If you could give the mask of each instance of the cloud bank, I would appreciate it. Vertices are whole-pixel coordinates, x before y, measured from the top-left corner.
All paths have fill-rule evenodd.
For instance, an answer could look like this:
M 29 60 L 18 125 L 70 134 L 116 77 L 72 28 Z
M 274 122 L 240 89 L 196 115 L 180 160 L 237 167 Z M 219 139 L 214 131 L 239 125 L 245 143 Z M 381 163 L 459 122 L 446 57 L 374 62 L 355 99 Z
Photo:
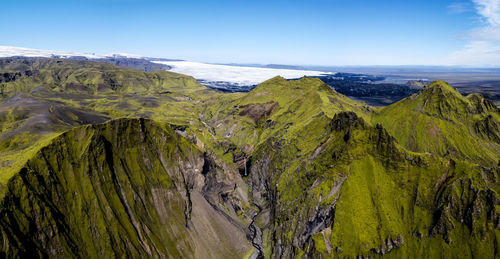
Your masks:
M 256 85 L 276 76 L 281 76 L 287 79 L 299 78 L 305 76 L 317 76 L 325 74 L 332 74 L 327 72 L 314 71 L 310 70 L 278 69 L 271 68 L 249 67 L 211 64 L 187 61 L 153 61 L 153 62 L 167 65 L 173 68 L 169 71 L 190 75 L 199 80 L 210 82 L 226 82 L 234 85 L 243 86 L 249 86 Z

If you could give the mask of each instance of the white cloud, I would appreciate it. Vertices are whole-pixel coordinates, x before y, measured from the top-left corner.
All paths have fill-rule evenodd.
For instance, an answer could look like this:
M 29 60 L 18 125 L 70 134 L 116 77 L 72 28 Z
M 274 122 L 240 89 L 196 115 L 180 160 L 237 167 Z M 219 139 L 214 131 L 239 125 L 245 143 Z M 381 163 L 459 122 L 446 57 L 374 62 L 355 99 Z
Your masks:
M 54 56 L 67 57 L 82 56 L 84 57 L 97 59 L 103 57 L 94 54 L 82 53 L 70 52 L 66 51 L 62 51 L 42 50 L 26 48 L 7 46 L 0 46 L 0 57 L 24 56 L 27 57 L 50 57 Z
M 482 40 L 480 41 L 485 41 L 500 42 L 500 26 L 487 26 L 489 27 L 477 28 L 472 30 L 466 33 L 465 38 L 468 39 L 475 41 Z
M 466 35 L 473 41 L 491 41 L 500 42 L 500 0 L 473 0 L 477 13 L 480 15 L 483 22 L 483 26 L 472 30 Z
M 500 26 L 500 0 L 473 0 L 474 4 L 475 3 L 478 14 L 485 18 L 489 25 L 494 26 Z
M 473 67 L 496 67 L 500 66 L 500 45 L 487 41 L 473 41 L 468 43 L 464 48 L 454 53 L 443 62 L 447 65 L 463 65 Z
M 451 65 L 479 66 L 496 67 L 500 66 L 500 0 L 472 0 L 475 6 L 477 12 L 481 17 L 484 26 L 473 29 L 465 34 L 465 36 L 470 42 L 467 44 L 460 50 L 453 53 L 443 61 L 444 64 Z
M 469 12 L 474 9 L 471 3 L 469 2 L 453 2 L 447 6 L 448 12 L 452 14 L 459 14 Z

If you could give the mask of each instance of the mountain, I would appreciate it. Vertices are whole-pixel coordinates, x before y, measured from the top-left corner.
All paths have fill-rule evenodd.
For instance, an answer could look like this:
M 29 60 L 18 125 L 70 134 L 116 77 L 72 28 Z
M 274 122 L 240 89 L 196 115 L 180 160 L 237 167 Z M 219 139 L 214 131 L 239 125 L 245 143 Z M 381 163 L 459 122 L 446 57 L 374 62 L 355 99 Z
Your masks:
M 498 257 L 500 226 L 499 110 L 492 102 L 477 94 L 463 96 L 445 82 L 437 81 L 422 88 L 418 93 L 386 107 L 373 107 L 340 94 L 319 79 L 306 77 L 291 81 L 278 76 L 261 83 L 248 93 L 226 93 L 207 89 L 191 77 L 169 72 L 144 72 L 90 61 L 59 59 L 20 60 L 0 66 L 4 79 L 5 92 L 0 107 L 0 231 L 2 255 L 6 257 L 74 257 L 293 258 L 381 258 Z
M 441 156 L 448 156 L 465 160 L 475 163 L 491 166 L 497 165 L 500 151 L 500 144 L 498 140 L 500 121 L 500 110 L 490 101 L 477 94 L 470 95 L 466 97 L 462 96 L 456 89 L 441 81 L 437 81 L 427 86 L 417 93 L 394 104 L 380 109 L 374 120 L 379 122 L 386 127 L 390 134 L 398 140 L 400 144 L 412 151 L 419 152 L 428 152 L 435 153 Z
M 104 55 L 97 55 L 93 53 L 82 53 L 63 51 L 42 50 L 7 46 L 0 46 L 0 58 L 4 58 L 8 57 L 13 58 L 24 58 L 28 57 L 35 58 L 55 58 L 77 60 L 89 60 L 107 63 L 122 67 L 141 70 L 147 72 L 151 72 L 157 70 L 167 70 L 172 68 L 166 65 L 150 62 L 158 59 L 143 57 L 138 55 L 121 53 Z
M 93 126 L 86 126 L 69 131 L 54 139 L 51 144 L 43 148 L 9 181 L 8 190 L 1 203 L 0 228 L 4 256 L 11 257 L 37 256 L 58 258 L 77 257 L 116 257 L 120 256 L 141 257 L 241 257 L 250 250 L 251 244 L 246 238 L 245 225 L 224 212 L 224 207 L 209 202 L 208 193 L 215 190 L 231 188 L 241 180 L 237 175 L 226 175 L 218 179 L 212 179 L 221 175 L 203 165 L 208 163 L 202 152 L 167 126 L 158 125 L 149 120 L 137 119 L 121 119 Z M 230 195 L 238 195 L 240 190 L 223 190 Z M 243 206 L 238 202 L 232 206 Z
M 184 101 L 194 99 L 197 95 L 210 96 L 210 91 L 198 83 L 191 77 L 164 71 L 148 73 L 136 70 L 121 68 L 107 64 L 90 61 L 59 59 L 9 59 L 0 59 L 0 85 L 2 102 L 0 104 L 0 153 L 0 193 L 2 193 L 2 186 L 41 146 L 45 145 L 55 136 L 78 125 L 103 122 L 112 118 L 152 116 L 151 109 L 161 112 L 161 117 L 177 123 L 187 117 L 195 117 L 185 108 L 194 104 Z
M 458 257 L 463 256 L 494 257 L 496 253 L 499 213 L 496 209 L 498 185 L 498 168 L 492 171 L 463 162 L 443 159 L 435 156 L 409 152 L 400 147 L 395 140 L 381 125 L 372 126 L 352 112 L 342 112 L 335 115 L 333 119 L 319 117 L 301 130 L 302 138 L 286 139 L 277 134 L 255 152 L 252 161 L 250 184 L 254 201 L 259 205 L 264 244 L 264 254 L 271 254 L 276 258 L 305 257 L 378 257 L 386 254 L 390 257 Z M 308 134 L 314 130 L 322 130 L 321 134 Z
M 37 86 L 42 85 L 56 91 L 71 92 L 86 92 L 90 93 L 101 92 L 118 92 L 122 93 L 153 92 L 161 93 L 171 86 L 188 87 L 194 86 L 201 87 L 193 78 L 166 71 L 156 71 L 148 73 L 130 69 L 119 69 L 115 66 L 100 62 L 77 60 L 51 59 L 0 59 L 0 69 L 4 71 L 0 79 L 2 95 L 9 95 L 13 93 L 29 91 Z

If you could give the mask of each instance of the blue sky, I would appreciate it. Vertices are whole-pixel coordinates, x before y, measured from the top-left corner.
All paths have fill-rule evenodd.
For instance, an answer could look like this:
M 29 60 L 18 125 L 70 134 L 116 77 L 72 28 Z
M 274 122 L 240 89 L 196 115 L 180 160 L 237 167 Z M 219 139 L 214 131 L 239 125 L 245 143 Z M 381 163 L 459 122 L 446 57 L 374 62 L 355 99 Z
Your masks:
M 445 1 L 441 0 L 356 1 L 352 0 L 252 1 L 176 1 L 87 0 L 73 1 L 46 1 L 2 0 L 0 22 L 3 30 L 0 39 L 0 45 L 103 54 L 118 52 L 169 58 L 178 58 L 205 62 L 234 63 L 268 63 L 318 65 L 449 65 L 500 66 L 500 0 Z

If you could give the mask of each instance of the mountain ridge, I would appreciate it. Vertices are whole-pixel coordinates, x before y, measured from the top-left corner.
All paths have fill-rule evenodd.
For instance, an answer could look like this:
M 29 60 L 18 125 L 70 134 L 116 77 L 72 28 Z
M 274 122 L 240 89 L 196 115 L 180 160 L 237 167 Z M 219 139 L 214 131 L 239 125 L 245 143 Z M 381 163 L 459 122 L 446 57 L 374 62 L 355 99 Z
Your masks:
M 71 130 L 54 139 L 51 144 L 41 149 L 9 183 L 7 192 L 2 201 L 3 210 L 0 214 L 0 222 L 3 250 L 6 256 L 26 256 L 37 251 L 38 255 L 63 258 L 67 256 L 115 256 L 119 255 L 165 257 L 213 255 L 218 257 L 232 253 L 240 256 L 250 251 L 251 244 L 246 242 L 245 231 L 228 222 L 223 209 L 215 210 L 203 197 L 202 188 L 218 188 L 204 185 L 205 176 L 211 173 L 203 170 L 204 155 L 186 140 L 167 127 L 161 127 L 151 121 L 142 119 L 120 119 L 93 126 L 85 126 Z M 36 219 L 37 215 L 45 215 L 35 224 L 26 224 Z M 234 241 L 222 238 L 230 235 Z M 222 247 L 220 242 L 227 242 L 227 247 Z
M 496 142 L 490 143 L 490 136 L 495 136 L 499 133 L 496 128 L 500 117 L 500 113 L 497 107 L 493 106 L 478 95 L 473 95 L 468 98 L 463 96 L 445 82 L 437 82 L 431 84 L 417 93 L 394 104 L 381 109 L 375 120 L 386 126 L 391 134 L 396 137 L 401 144 L 412 151 L 423 152 L 435 152 L 441 155 L 449 154 L 454 157 L 476 161 L 487 162 L 491 166 L 498 163 L 498 153 L 500 149 Z M 390 123 L 395 120 L 400 123 Z
M 186 86 L 181 83 L 190 78 L 179 75 L 182 80 L 165 75 L 162 91 L 125 92 L 119 91 L 99 92 L 75 91 L 63 87 L 52 89 L 52 81 L 41 81 L 42 87 L 16 80 L 28 90 L 12 88 L 16 92 L 0 102 L 0 158 L 4 188 L 0 204 L 0 250 L 7 256 L 34 254 L 55 257 L 76 256 L 217 257 L 279 258 L 284 257 L 318 258 L 353 257 L 433 257 L 460 256 L 488 258 L 498 256 L 500 223 L 499 204 L 500 185 L 498 127 L 499 109 L 479 95 L 462 96 L 446 83 L 438 81 L 410 97 L 383 108 L 373 107 L 340 94 L 318 79 L 305 77 L 297 80 L 276 77 L 266 81 L 248 93 L 225 93 L 209 90 L 196 83 Z M 82 69 L 87 73 L 96 69 L 93 62 L 62 61 L 46 67 L 46 74 L 73 74 Z M 129 82 L 142 72 L 113 67 L 111 77 L 122 76 L 122 82 Z M 144 76 L 138 84 L 139 89 L 148 82 Z M 36 135 L 43 128 L 51 137 Z

